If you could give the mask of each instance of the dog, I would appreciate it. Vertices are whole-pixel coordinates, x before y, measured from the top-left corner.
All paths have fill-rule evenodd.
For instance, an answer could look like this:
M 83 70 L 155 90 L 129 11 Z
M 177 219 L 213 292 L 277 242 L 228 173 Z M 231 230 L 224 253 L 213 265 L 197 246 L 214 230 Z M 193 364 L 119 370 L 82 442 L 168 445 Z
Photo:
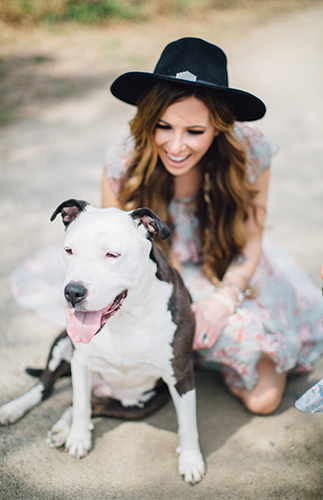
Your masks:
M 63 293 L 66 306 L 73 311 L 66 328 L 68 335 L 64 332 L 56 339 L 50 351 L 46 368 L 42 373 L 29 371 L 40 376 L 40 381 L 30 391 L 0 408 L 0 424 L 14 423 L 28 411 L 49 396 L 58 377 L 72 374 L 73 404 L 48 433 L 50 446 L 65 446 L 66 450 L 77 459 L 85 456 L 92 447 L 92 417 L 98 415 L 135 419 L 145 415 L 165 402 L 168 396 L 165 391 L 166 385 L 175 406 L 178 424 L 179 447 L 178 472 L 187 483 L 196 484 L 205 476 L 205 465 L 199 446 L 196 416 L 196 396 L 192 357 L 192 348 L 195 326 L 190 297 L 178 273 L 168 262 L 153 240 L 156 233 L 164 240 L 170 235 L 170 228 L 149 209 L 141 208 L 127 212 L 116 208 L 98 209 L 83 201 L 71 199 L 62 203 L 51 216 L 52 222 L 60 213 L 66 230 L 64 253 L 66 272 Z M 96 397 L 91 401 L 92 391 Z

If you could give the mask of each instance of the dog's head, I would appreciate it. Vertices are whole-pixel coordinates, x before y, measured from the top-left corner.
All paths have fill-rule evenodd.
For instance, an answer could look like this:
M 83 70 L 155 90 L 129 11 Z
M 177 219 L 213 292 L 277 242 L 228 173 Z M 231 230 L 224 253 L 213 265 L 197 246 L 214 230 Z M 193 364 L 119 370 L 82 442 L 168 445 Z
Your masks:
M 86 202 L 72 199 L 64 202 L 56 209 L 51 218 L 53 221 L 60 212 L 66 231 L 64 257 L 66 265 L 66 278 L 64 284 L 64 299 L 68 307 L 76 310 L 68 323 L 67 330 L 73 341 L 87 343 L 121 307 L 125 301 L 131 304 L 144 292 L 148 280 L 152 279 L 156 271 L 156 264 L 150 257 L 152 241 L 157 232 L 163 240 L 170 235 L 170 230 L 164 222 L 148 208 L 141 208 L 128 212 L 116 208 L 96 209 Z

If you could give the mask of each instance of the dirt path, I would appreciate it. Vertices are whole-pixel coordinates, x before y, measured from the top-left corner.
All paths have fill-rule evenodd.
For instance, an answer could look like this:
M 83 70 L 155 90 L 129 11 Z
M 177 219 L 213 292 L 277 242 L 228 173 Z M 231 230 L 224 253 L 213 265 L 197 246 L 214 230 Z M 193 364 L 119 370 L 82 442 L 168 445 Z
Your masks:
M 43 364 L 48 347 L 58 327 L 15 305 L 6 285 L 8 274 L 23 258 L 39 248 L 62 241 L 63 233 L 60 223 L 49 224 L 48 218 L 62 200 L 75 196 L 100 206 L 99 189 L 102 159 L 106 148 L 123 133 L 134 110 L 109 96 L 108 87 L 111 80 L 121 71 L 134 68 L 151 69 L 158 54 L 167 41 L 183 35 L 201 36 L 222 46 L 228 54 L 231 85 L 251 91 L 263 98 L 268 107 L 268 114 L 259 126 L 282 146 L 274 162 L 270 199 L 268 236 L 291 252 L 319 285 L 319 269 L 323 261 L 323 208 L 322 204 L 323 110 L 322 92 L 323 70 L 322 3 L 261 23 L 255 21 L 248 30 L 248 20 L 242 19 L 234 33 L 213 23 L 184 25 L 173 32 L 174 26 L 142 26 L 141 33 L 127 27 L 120 42 L 113 27 L 105 44 L 102 34 L 89 29 L 55 38 L 55 34 L 40 40 L 41 33 L 20 41 L 22 58 L 29 65 L 31 78 L 37 74 L 40 81 L 37 92 L 50 92 L 46 97 L 30 95 L 19 120 L 2 128 L 0 134 L 1 182 L 1 235 L 0 286 L 1 308 L 0 322 L 1 404 L 20 394 L 33 383 L 23 372 L 24 365 L 38 366 Z M 177 476 L 175 450 L 177 444 L 175 414 L 171 404 L 139 424 L 96 419 L 94 434 L 94 448 L 86 459 L 76 462 L 62 450 L 50 449 L 45 441 L 47 431 L 70 402 L 71 395 L 69 381 L 62 381 L 55 395 L 14 426 L 1 429 L 0 498 L 26 500 L 108 499 L 173 500 L 191 499 L 246 500 L 289 499 L 311 500 L 323 498 L 322 475 L 323 416 L 302 414 L 294 408 L 294 401 L 315 381 L 323 376 L 323 359 L 310 376 L 290 380 L 281 407 L 273 416 L 263 418 L 250 415 L 225 389 L 216 373 L 197 373 L 198 413 L 200 439 L 208 470 L 205 480 L 192 489 Z M 35 55 L 48 57 L 40 70 L 30 58 L 32 43 Z M 112 64 L 113 52 L 124 55 L 122 64 Z M 51 60 L 59 81 L 45 71 Z M 54 97 L 48 86 L 64 93 L 62 98 Z M 142 44 L 143 36 L 150 43 Z

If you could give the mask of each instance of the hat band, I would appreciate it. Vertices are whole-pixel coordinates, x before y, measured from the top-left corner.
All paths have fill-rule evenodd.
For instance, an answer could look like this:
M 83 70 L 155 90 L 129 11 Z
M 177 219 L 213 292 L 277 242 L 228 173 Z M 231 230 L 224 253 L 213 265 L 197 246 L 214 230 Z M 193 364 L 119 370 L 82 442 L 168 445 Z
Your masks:
M 187 81 L 191 81 L 196 82 L 198 77 L 189 71 L 184 71 L 176 74 L 175 78 Z

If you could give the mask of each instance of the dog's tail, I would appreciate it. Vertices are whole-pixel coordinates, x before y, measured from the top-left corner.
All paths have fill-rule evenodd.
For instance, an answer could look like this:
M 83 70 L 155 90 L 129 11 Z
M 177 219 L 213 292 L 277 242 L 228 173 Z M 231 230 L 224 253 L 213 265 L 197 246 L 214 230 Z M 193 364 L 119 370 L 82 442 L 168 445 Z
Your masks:
M 31 376 L 35 378 L 41 378 L 44 372 L 44 369 L 40 369 L 32 368 L 27 367 L 25 370 L 26 373 Z
M 25 370 L 26 373 L 32 377 L 41 379 L 43 376 L 45 372 L 45 369 L 37 368 L 33 368 L 27 367 Z M 59 375 L 59 378 L 70 377 L 71 375 L 71 374 L 70 370 L 66 372 Z

